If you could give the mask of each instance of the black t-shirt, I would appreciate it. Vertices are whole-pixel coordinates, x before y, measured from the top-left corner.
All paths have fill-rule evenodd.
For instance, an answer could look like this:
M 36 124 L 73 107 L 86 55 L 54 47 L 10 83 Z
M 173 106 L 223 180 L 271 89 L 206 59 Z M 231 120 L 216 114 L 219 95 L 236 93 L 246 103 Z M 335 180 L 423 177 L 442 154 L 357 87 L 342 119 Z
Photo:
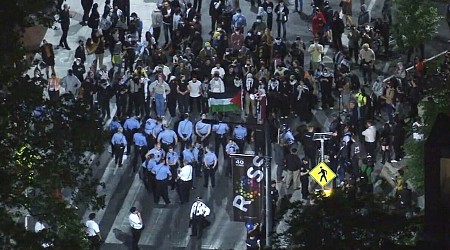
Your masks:
M 183 92 L 187 91 L 188 87 L 188 83 L 185 81 L 180 81 L 178 85 L 179 91 Z

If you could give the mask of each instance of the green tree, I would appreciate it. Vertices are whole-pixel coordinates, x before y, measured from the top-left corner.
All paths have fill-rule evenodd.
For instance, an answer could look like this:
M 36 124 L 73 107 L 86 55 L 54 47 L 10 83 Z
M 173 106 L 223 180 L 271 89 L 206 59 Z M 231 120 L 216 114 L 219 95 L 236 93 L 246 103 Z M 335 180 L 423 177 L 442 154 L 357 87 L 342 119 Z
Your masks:
M 380 202 L 376 196 L 371 195 L 367 195 L 357 198 L 353 195 L 341 190 L 336 190 L 330 197 L 317 200 L 314 205 L 306 206 L 299 203 L 292 204 L 288 211 L 288 229 L 283 233 L 274 236 L 274 242 L 277 247 L 288 246 L 292 249 L 379 249 L 380 240 L 384 240 L 396 243 L 400 243 L 411 242 L 420 228 L 422 217 L 405 218 L 404 213 L 393 212 L 385 203 Z
M 401 48 L 414 48 L 431 40 L 434 35 L 438 33 L 439 21 L 442 17 L 438 13 L 437 9 L 431 1 L 427 0 L 394 0 L 396 8 L 394 13 L 396 22 L 395 22 L 393 30 L 393 35 L 397 45 Z
M 43 242 L 51 242 L 55 249 L 85 249 L 84 228 L 76 206 L 97 209 L 104 206 L 104 197 L 99 197 L 95 191 L 100 182 L 93 178 L 90 166 L 80 161 L 85 151 L 97 152 L 102 149 L 102 131 L 98 119 L 97 111 L 71 96 L 63 96 L 60 102 L 43 101 L 41 95 L 36 95 L 31 86 L 22 75 L 31 66 L 24 58 L 27 52 L 20 40 L 25 27 L 39 24 L 52 25 L 52 17 L 56 10 L 54 0 L 18 0 L 14 1 L 3 1 L 0 5 L 0 27 L 4 35 L 0 41 L 1 52 L 0 57 L 0 70 L 2 97 L 0 101 L 0 180 L 0 245 L 2 249 L 40 249 Z M 40 233 L 24 229 L 23 218 L 28 215 L 49 225 L 48 229 Z M 73 193 L 72 199 L 66 199 L 59 194 L 63 189 Z

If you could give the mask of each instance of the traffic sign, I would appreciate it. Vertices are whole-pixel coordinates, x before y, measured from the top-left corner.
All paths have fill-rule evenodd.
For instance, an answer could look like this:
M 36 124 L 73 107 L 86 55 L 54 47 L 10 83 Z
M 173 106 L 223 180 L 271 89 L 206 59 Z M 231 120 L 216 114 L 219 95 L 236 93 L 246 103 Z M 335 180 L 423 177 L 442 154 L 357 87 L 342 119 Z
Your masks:
M 319 185 L 323 187 L 325 186 L 335 178 L 336 178 L 336 174 L 328 167 L 326 163 L 322 162 L 321 162 L 309 172 L 309 174 Z

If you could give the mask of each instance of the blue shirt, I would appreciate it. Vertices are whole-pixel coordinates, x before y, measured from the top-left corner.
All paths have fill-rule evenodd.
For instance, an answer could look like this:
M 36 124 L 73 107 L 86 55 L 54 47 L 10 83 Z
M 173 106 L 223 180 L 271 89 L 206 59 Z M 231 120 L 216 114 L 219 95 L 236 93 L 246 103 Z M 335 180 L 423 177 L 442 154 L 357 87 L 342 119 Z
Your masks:
M 225 123 L 221 123 L 220 121 L 220 123 L 213 126 L 213 130 L 219 135 L 224 135 L 228 132 L 229 128 L 227 124 Z
M 239 148 L 237 144 L 233 142 L 234 143 L 229 143 L 226 145 L 226 149 L 225 150 L 227 154 L 234 154 L 238 152 Z
M 203 149 L 200 147 L 193 147 L 192 152 L 194 156 L 194 160 L 198 162 L 202 159 L 199 158 L 200 154 L 200 153 Z
M 289 144 L 289 145 L 294 143 L 295 141 L 295 139 L 291 131 L 286 131 L 283 135 L 282 137 L 285 142 L 285 143 Z
M 242 126 L 239 126 L 235 127 L 235 128 L 233 132 L 233 137 L 239 140 L 244 140 L 247 135 L 247 128 L 246 128 Z
M 116 132 L 113 136 L 111 140 L 112 144 L 115 145 L 124 144 L 125 146 L 127 145 L 127 141 L 124 135 L 120 132 Z
M 162 131 L 163 131 L 163 125 L 159 123 L 157 123 L 153 129 L 153 136 L 156 138 L 158 138 L 159 133 Z
M 110 131 L 115 133 L 119 127 L 122 127 L 120 123 L 117 121 L 112 121 L 110 124 L 109 129 Z
M 209 124 L 203 123 L 201 119 L 200 121 L 197 122 L 195 128 L 197 133 L 203 136 L 204 136 L 210 133 L 211 129 L 211 125 Z
M 158 137 L 158 141 L 164 144 L 171 144 L 175 141 L 177 136 L 175 132 L 173 130 L 169 129 L 165 129 L 159 133 Z
M 167 152 L 166 156 L 166 160 L 168 165 L 173 165 L 177 163 L 179 159 L 179 157 L 178 153 L 174 151 L 172 152 L 168 151 L 170 152 Z
M 186 119 L 182 121 L 181 121 L 178 126 L 178 135 L 181 137 L 186 138 L 184 139 L 189 138 L 192 136 L 193 128 L 192 122 L 187 119 Z M 187 136 L 184 136 L 185 135 Z
M 194 160 L 194 155 L 192 151 L 186 148 L 182 152 L 183 160 L 185 160 L 190 163 L 192 163 Z
M 152 159 L 145 161 L 142 163 L 142 167 L 148 170 L 149 171 L 151 171 L 156 167 L 157 163 L 155 159 Z
M 147 141 L 145 135 L 142 133 L 135 133 L 133 137 L 134 144 L 137 146 L 147 146 Z
M 154 158 L 156 162 L 159 162 L 162 158 L 162 157 L 164 154 L 165 153 L 163 149 L 162 148 L 158 149 L 156 147 L 151 149 L 150 149 L 147 154 L 154 154 Z
M 216 153 L 214 153 L 210 151 L 211 152 L 207 152 L 204 157 L 204 162 L 208 168 L 209 167 L 213 165 L 214 165 L 217 160 L 217 158 L 215 154 Z
M 138 129 L 140 126 L 139 122 L 135 117 L 131 117 L 127 119 L 124 124 L 124 128 L 125 130 L 129 130 Z
M 155 128 L 157 124 L 156 120 L 155 120 L 151 118 L 150 118 L 146 121 L 145 125 L 144 130 L 147 135 L 151 135 L 153 133 L 153 129 Z
M 152 171 L 156 176 L 155 175 L 156 180 L 164 180 L 170 176 L 172 176 L 170 169 L 167 165 L 165 165 L 162 163 L 160 163 L 155 166 Z

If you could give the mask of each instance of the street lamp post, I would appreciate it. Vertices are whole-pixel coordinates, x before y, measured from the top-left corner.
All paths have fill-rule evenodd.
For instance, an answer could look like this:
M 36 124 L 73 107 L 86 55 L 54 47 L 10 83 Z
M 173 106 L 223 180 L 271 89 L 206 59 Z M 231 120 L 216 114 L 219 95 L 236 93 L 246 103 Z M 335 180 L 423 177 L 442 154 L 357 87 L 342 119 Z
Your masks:
M 265 162 L 264 166 L 265 166 L 265 192 L 266 196 L 265 203 L 266 210 L 265 208 L 266 232 L 266 246 L 271 248 L 271 240 L 270 236 L 272 229 L 272 216 L 273 210 L 272 212 L 271 185 L 271 151 L 270 132 L 270 128 L 269 124 L 266 120 L 264 124 L 265 136 L 265 154 L 264 158 Z

